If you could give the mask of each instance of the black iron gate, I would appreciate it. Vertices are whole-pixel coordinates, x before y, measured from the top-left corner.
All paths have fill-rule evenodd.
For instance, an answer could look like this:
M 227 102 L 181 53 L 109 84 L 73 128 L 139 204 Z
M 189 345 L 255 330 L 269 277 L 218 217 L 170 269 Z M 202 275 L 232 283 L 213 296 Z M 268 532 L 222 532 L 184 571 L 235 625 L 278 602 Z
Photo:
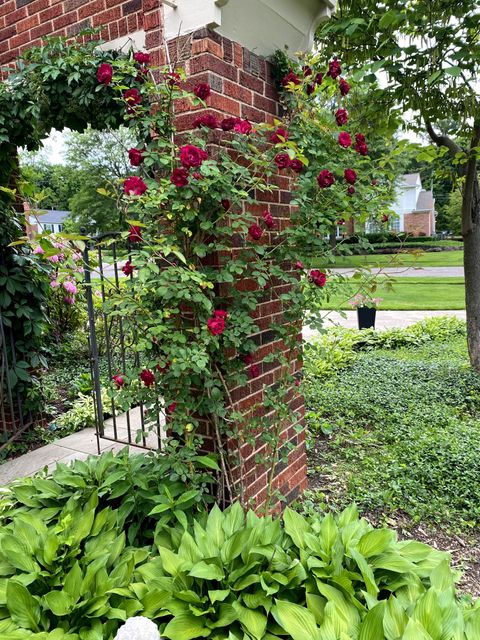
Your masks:
M 85 290 L 88 315 L 90 357 L 98 448 L 99 452 L 101 439 L 149 449 L 160 449 L 165 435 L 165 427 L 159 399 L 152 418 L 147 421 L 145 417 L 145 408 L 141 402 L 125 411 L 120 410 L 114 396 L 106 401 L 104 390 L 111 386 L 114 375 L 124 375 L 129 368 L 138 368 L 140 361 L 140 354 L 135 348 L 138 335 L 136 329 L 126 330 L 125 323 L 121 316 L 112 316 L 106 308 L 109 295 L 114 291 L 118 292 L 126 278 L 132 278 L 133 274 L 125 275 L 122 271 L 122 264 L 131 259 L 129 244 L 122 239 L 119 233 L 107 233 L 90 238 L 83 253 Z

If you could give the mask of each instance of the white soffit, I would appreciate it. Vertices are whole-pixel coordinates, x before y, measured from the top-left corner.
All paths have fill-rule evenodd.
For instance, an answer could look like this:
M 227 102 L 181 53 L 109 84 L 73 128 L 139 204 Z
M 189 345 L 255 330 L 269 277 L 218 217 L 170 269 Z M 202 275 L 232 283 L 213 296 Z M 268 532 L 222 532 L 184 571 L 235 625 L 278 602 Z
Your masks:
M 101 44 L 98 48 L 102 50 L 117 50 L 128 51 L 133 48 L 136 51 L 144 50 L 145 48 L 146 35 L 144 30 L 140 30 Z
M 164 3 L 165 31 L 167 40 L 177 36 L 186 34 L 206 26 L 213 28 L 222 35 L 241 44 L 259 55 L 268 56 L 277 49 L 288 48 L 290 54 L 311 48 L 315 30 L 319 23 L 330 15 L 334 7 L 334 0 L 174 0 L 171 7 Z

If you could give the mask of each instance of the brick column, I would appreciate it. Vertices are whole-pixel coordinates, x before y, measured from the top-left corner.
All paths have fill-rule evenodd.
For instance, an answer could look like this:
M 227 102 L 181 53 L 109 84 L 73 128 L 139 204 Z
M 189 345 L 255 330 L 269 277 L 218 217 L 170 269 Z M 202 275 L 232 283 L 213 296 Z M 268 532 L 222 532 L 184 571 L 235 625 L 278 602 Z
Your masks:
M 213 90 L 206 109 L 193 109 L 190 103 L 180 103 L 177 107 L 177 127 L 180 132 L 191 129 L 193 120 L 201 113 L 211 113 L 220 118 L 230 115 L 245 118 L 253 122 L 273 122 L 275 117 L 280 118 L 280 106 L 269 63 L 240 45 L 208 29 L 203 29 L 169 42 L 169 53 L 172 63 L 183 65 L 192 84 L 207 81 Z M 281 375 L 280 367 L 274 363 L 262 363 L 265 357 L 275 351 L 288 351 L 272 329 L 283 322 L 282 305 L 277 296 L 286 291 L 286 285 L 280 284 L 266 291 L 255 313 L 258 332 L 252 337 L 258 346 L 254 360 L 261 368 L 261 375 L 245 385 L 232 390 L 233 408 L 248 417 L 261 411 L 265 390 L 275 386 Z M 304 416 L 304 400 L 295 387 L 290 394 L 289 401 L 296 418 L 284 427 L 280 437 L 284 447 L 288 441 L 293 447 L 288 456 L 288 463 L 277 462 L 273 486 L 291 503 L 307 486 Z M 268 470 L 256 461 L 256 456 L 266 453 L 266 445 L 259 434 L 256 446 L 235 441 L 224 443 L 227 450 L 234 450 L 240 454 L 243 479 L 244 499 L 257 509 L 261 508 L 267 494 Z M 288 225 L 291 212 L 291 180 L 284 176 L 276 176 L 273 180 L 279 190 L 257 196 L 265 203 L 256 207 L 249 206 L 249 211 L 260 216 L 267 206 L 280 229 Z M 291 372 L 300 375 L 301 362 L 298 356 L 291 361 Z M 237 468 L 234 474 L 238 483 L 240 474 Z M 301 326 L 297 339 L 301 342 Z

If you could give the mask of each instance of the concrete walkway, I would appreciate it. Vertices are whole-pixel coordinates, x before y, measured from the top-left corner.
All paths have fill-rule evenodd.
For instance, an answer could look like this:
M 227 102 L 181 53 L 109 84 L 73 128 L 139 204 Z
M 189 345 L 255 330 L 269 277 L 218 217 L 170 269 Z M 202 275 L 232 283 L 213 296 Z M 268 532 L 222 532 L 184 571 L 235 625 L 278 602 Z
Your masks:
M 404 328 L 427 318 L 442 316 L 456 317 L 462 320 L 466 320 L 466 315 L 465 310 L 442 310 L 390 311 L 380 309 L 377 311 L 376 324 L 376 329 L 380 330 L 394 328 Z M 321 313 L 325 328 L 337 325 L 349 328 L 358 328 L 357 315 L 356 309 L 341 312 L 333 311 L 325 311 Z M 315 337 L 319 333 L 304 327 L 303 333 L 305 340 L 309 340 Z
M 464 277 L 464 268 L 460 266 L 461 267 L 413 267 L 406 266 L 402 267 L 390 267 L 380 268 L 374 267 L 369 270 L 372 276 L 379 274 L 401 277 L 434 277 L 438 278 L 453 277 Z M 353 268 L 343 268 L 332 269 L 332 273 L 339 273 L 348 276 L 352 275 L 356 270 Z
M 4 485 L 18 478 L 29 476 L 46 467 L 51 471 L 58 462 L 67 463 L 77 459 L 83 460 L 92 455 L 98 455 L 97 439 L 95 429 L 88 428 L 55 441 L 0 465 L 0 485 Z M 100 451 L 118 451 L 127 446 L 131 451 L 142 452 L 144 448 L 129 444 L 127 425 L 127 416 L 124 414 L 116 417 L 117 438 L 123 442 L 115 442 L 111 440 L 99 438 Z M 140 428 L 140 410 L 138 408 L 130 410 L 131 441 L 135 442 L 136 431 Z M 111 418 L 105 421 L 105 436 L 114 437 L 113 419 Z M 146 439 L 146 447 L 157 448 L 158 440 L 155 434 L 151 433 Z

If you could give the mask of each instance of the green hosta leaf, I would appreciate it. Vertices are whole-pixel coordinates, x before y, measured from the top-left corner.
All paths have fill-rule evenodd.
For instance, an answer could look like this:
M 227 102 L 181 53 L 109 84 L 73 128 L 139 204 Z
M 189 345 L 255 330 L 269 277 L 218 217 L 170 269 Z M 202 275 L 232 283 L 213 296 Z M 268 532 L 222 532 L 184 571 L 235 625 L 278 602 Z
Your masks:
M 414 564 L 406 559 L 393 553 L 387 553 L 379 556 L 373 561 L 372 566 L 376 569 L 385 569 L 393 572 L 404 573 L 414 572 L 416 568 Z
M 421 598 L 415 607 L 415 609 L 412 617 L 418 621 L 434 640 L 441 640 L 442 634 L 442 613 L 438 601 L 438 596 L 434 589 L 429 589 Z
M 290 536 L 297 547 L 304 549 L 306 545 L 305 542 L 304 535 L 310 531 L 310 526 L 305 518 L 295 511 L 287 507 L 284 512 L 283 519 L 286 533 Z
M 237 613 L 238 619 L 244 629 L 257 640 L 261 640 L 264 636 L 267 623 L 267 617 L 259 611 L 249 609 L 240 605 L 238 602 L 234 602 L 233 607 Z
M 366 558 L 379 555 L 385 552 L 395 540 L 395 533 L 388 529 L 377 529 L 369 532 L 362 536 L 358 544 L 358 552 Z
M 41 614 L 40 606 L 37 599 L 32 596 L 24 586 L 13 580 L 9 580 L 7 587 L 7 607 L 11 616 L 13 621 L 21 627 L 39 632 L 39 625 Z
M 211 603 L 213 604 L 218 601 L 222 601 L 226 599 L 230 593 L 231 593 L 229 589 L 225 589 L 227 590 L 209 590 L 208 592 L 208 596 L 210 600 Z
M 32 558 L 25 545 L 24 545 L 11 534 L 3 534 L 0 539 L 0 548 L 2 556 L 14 567 L 28 573 L 32 573 L 40 570 L 39 566 Z
M 204 561 L 200 561 L 193 566 L 189 573 L 189 575 L 193 577 L 206 579 L 211 580 L 222 580 L 224 577 L 224 573 L 221 568 L 214 564 L 208 564 Z
M 66 576 L 64 580 L 64 589 L 67 594 L 72 598 L 74 602 L 77 602 L 80 597 L 81 593 L 81 588 L 83 579 L 83 575 L 79 565 L 78 560 L 72 567 Z
M 245 519 L 243 508 L 242 508 L 240 503 L 236 502 L 231 506 L 224 512 L 223 529 L 227 538 L 231 537 L 234 534 L 243 526 Z
M 48 608 L 57 616 L 64 616 L 68 614 L 72 611 L 74 604 L 74 599 L 67 593 L 63 591 L 51 591 L 44 596 L 44 600 Z
M 477 640 L 480 636 L 480 607 L 475 610 L 469 611 L 465 613 L 465 634 L 467 640 Z
M 163 568 L 166 573 L 173 576 L 177 576 L 184 568 L 187 563 L 180 558 L 177 554 L 166 548 L 160 546 L 159 553 L 162 563 Z
M 331 551 L 338 536 L 338 528 L 333 515 L 329 512 L 323 519 L 321 523 L 319 535 L 319 540 L 321 545 L 325 550 L 325 554 L 326 552 L 329 556 Z
M 408 621 L 408 617 L 403 608 L 394 596 L 391 596 L 387 602 L 384 615 L 383 626 L 387 640 L 396 640 L 402 636 Z
M 360 627 L 360 631 L 359 640 L 385 640 L 383 621 L 386 606 L 386 602 L 382 601 L 370 610 L 364 618 Z
M 206 533 L 210 541 L 214 544 L 217 549 L 221 548 L 224 542 L 224 534 L 222 526 L 224 517 L 222 512 L 219 508 L 218 505 L 214 505 L 208 516 L 206 528 Z
M 162 635 L 173 640 L 192 640 L 198 637 L 206 637 L 210 634 L 211 630 L 205 627 L 203 618 L 197 617 L 187 613 L 176 616 L 167 624 L 162 633 Z
M 404 633 L 400 640 L 434 640 L 427 632 L 419 622 L 412 619 L 410 619 L 407 625 Z
M 275 605 L 272 609 L 272 614 L 280 626 L 295 640 L 317 640 L 319 634 L 314 615 L 306 608 L 296 604 L 287 601 L 275 600 Z

